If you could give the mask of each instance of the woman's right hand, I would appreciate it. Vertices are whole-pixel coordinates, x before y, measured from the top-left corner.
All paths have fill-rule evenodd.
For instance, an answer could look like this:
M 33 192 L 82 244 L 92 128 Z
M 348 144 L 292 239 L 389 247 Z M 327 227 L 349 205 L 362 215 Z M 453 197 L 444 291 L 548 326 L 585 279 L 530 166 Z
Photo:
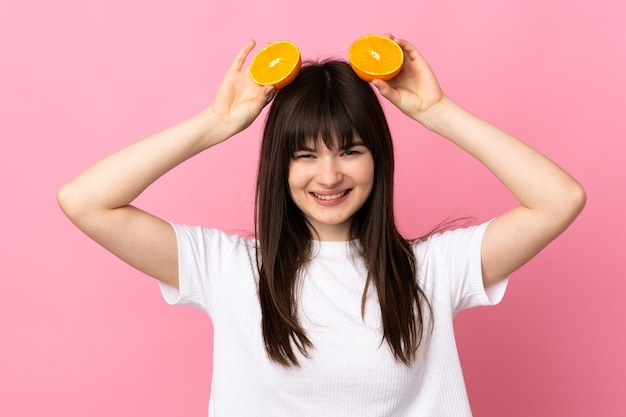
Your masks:
M 126 147 L 104 158 L 73 178 L 59 190 L 58 199 L 60 206 L 73 223 L 86 234 L 105 248 L 134 267 L 172 286 L 178 286 L 177 240 L 173 228 L 163 220 L 131 205 L 132 201 L 163 174 L 200 152 L 225 140 L 249 126 L 273 96 L 273 88 L 257 86 L 241 68 L 254 45 L 254 41 L 250 41 L 241 49 L 220 85 L 214 101 L 207 109 L 180 123 Z
M 373 84 L 383 96 L 408 116 L 421 123 L 425 121 L 425 116 L 431 109 L 436 107 L 444 101 L 446 97 L 439 84 L 429 64 L 419 52 L 416 47 L 406 40 L 398 38 L 390 34 L 385 34 L 400 46 L 404 53 L 404 63 L 399 74 L 387 82 L 380 80 L 374 80 Z
M 213 130 L 210 135 L 214 138 L 221 138 L 226 139 L 238 133 L 248 127 L 256 118 L 273 97 L 275 92 L 273 86 L 259 86 L 251 79 L 247 70 L 242 70 L 244 62 L 255 45 L 255 41 L 250 40 L 240 50 L 227 72 L 218 90 L 213 102 L 202 114 L 211 120 L 209 124 Z

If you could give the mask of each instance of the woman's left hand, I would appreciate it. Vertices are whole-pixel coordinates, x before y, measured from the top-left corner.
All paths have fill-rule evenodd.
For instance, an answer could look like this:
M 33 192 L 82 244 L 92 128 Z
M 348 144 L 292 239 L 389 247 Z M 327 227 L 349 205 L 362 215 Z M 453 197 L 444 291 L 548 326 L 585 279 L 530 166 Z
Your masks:
M 443 100 L 445 96 L 432 70 L 427 62 L 413 45 L 404 39 L 397 38 L 390 34 L 385 34 L 395 41 L 404 50 L 404 61 L 402 69 L 395 77 L 387 81 L 375 80 L 371 83 L 379 90 L 380 94 L 397 107 L 408 116 L 418 121 L 432 108 Z
M 413 45 L 406 41 L 387 35 L 401 46 L 405 55 L 403 67 L 397 76 L 386 82 L 379 80 L 372 81 L 380 93 L 403 112 L 429 129 L 458 146 L 476 159 L 495 175 L 519 202 L 517 206 L 497 216 L 488 226 L 483 237 L 481 248 L 481 263 L 484 286 L 488 287 L 501 281 L 532 258 L 567 228 L 582 210 L 586 201 L 585 191 L 573 177 L 549 159 L 520 140 L 467 111 L 443 93 L 429 65 Z

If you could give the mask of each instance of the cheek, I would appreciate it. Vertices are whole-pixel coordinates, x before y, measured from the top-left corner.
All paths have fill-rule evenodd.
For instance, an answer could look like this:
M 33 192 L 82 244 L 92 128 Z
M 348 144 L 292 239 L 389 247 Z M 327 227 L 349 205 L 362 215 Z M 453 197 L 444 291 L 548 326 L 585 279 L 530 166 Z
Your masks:
M 287 180 L 289 192 L 290 196 L 293 198 L 294 193 L 301 189 L 303 185 L 302 172 L 296 167 L 294 167 L 294 164 L 290 164 Z
M 314 176 L 314 172 L 309 164 L 297 163 L 290 163 L 289 168 L 287 176 L 287 180 L 289 188 L 303 188 L 311 181 Z
M 360 170 L 361 174 L 359 179 L 362 184 L 365 185 L 373 186 L 375 175 L 375 168 L 373 160 L 369 160 L 364 163 L 362 169 Z

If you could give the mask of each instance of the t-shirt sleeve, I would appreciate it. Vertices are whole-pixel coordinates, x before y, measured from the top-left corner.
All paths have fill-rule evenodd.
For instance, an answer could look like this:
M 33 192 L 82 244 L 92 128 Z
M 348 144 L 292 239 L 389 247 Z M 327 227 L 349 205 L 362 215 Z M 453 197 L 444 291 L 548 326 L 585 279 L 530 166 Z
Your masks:
M 481 261 L 481 249 L 483 236 L 489 222 L 479 225 L 447 231 L 430 237 L 427 245 L 428 261 L 437 272 L 434 278 L 439 281 L 436 285 L 445 285 L 449 291 L 450 301 L 453 315 L 465 309 L 480 306 L 489 306 L 498 304 L 503 298 L 508 282 L 508 277 L 498 283 L 484 288 Z
M 232 276 L 234 266 L 241 265 L 242 261 L 249 264 L 250 254 L 246 250 L 246 240 L 238 236 L 230 235 L 215 229 L 208 229 L 197 226 L 189 226 L 171 223 L 177 235 L 178 251 L 179 289 L 160 282 L 161 292 L 166 302 L 173 305 L 188 305 L 202 310 L 211 315 L 211 309 L 214 304 L 214 299 L 218 296 L 225 281 Z

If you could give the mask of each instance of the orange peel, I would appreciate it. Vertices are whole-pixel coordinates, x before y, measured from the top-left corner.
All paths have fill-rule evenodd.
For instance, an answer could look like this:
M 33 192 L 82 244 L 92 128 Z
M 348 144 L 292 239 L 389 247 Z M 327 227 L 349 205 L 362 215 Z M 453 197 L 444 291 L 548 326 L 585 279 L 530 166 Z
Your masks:
M 285 40 L 281 40 L 268 44 L 256 53 L 249 67 L 249 73 L 252 80 L 259 85 L 272 85 L 277 89 L 281 89 L 293 81 L 299 73 L 301 66 L 301 55 L 299 50 L 293 42 Z
M 393 39 L 384 36 L 369 34 L 361 37 L 354 41 L 350 47 L 348 52 L 349 62 L 354 71 L 359 77 L 368 82 L 375 80 L 373 79 L 389 80 L 398 74 L 402 68 L 404 60 L 404 53 L 402 49 Z

